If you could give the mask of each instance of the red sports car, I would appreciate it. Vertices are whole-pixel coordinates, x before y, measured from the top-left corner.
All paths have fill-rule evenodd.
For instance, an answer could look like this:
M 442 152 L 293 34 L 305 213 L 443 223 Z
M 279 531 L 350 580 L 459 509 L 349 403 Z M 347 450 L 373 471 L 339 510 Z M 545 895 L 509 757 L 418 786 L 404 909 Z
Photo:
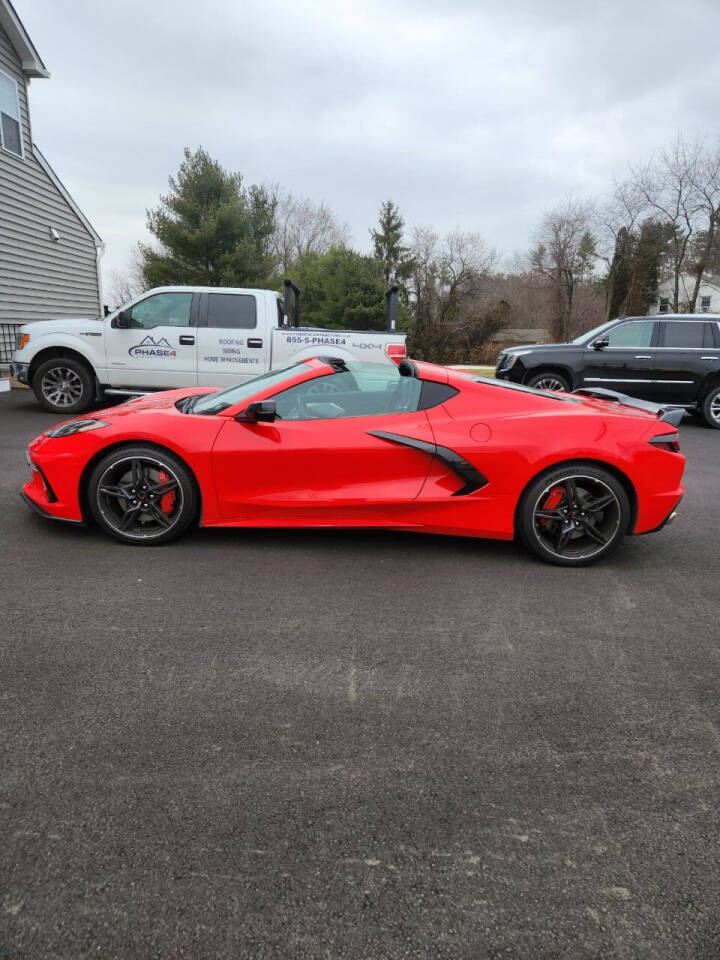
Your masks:
M 567 566 L 586 564 L 612 552 L 625 535 L 656 531 L 670 520 L 681 497 L 684 464 L 677 429 L 681 413 L 607 391 L 549 393 L 418 362 L 372 364 L 319 357 L 221 391 L 199 388 L 174 390 L 138 399 L 50 429 L 31 443 L 27 455 L 33 478 L 21 490 L 26 502 L 45 516 L 77 523 L 93 518 L 108 533 L 129 544 L 167 543 L 195 521 L 206 527 L 374 527 L 511 540 L 516 536 L 541 559 Z

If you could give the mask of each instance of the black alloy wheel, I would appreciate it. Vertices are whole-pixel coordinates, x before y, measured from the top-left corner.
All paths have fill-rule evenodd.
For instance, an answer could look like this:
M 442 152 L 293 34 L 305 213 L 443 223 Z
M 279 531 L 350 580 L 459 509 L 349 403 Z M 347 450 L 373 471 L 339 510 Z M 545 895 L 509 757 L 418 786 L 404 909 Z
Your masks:
M 581 566 L 591 563 L 612 552 L 617 547 L 628 530 L 630 519 L 630 507 L 628 497 L 621 483 L 609 472 L 592 465 L 570 465 L 547 472 L 536 479 L 525 493 L 519 507 L 517 528 L 519 536 L 528 548 L 545 561 L 564 566 Z
M 83 363 L 71 357 L 59 357 L 47 361 L 41 364 L 33 375 L 32 387 L 37 399 L 45 409 L 53 413 L 72 414 L 84 411 L 91 405 L 94 393 L 93 375 Z
M 180 535 L 197 514 L 198 499 L 194 479 L 185 464 L 171 454 L 148 447 L 119 448 L 101 460 L 93 471 L 88 484 L 88 501 L 93 517 L 99 525 L 114 537 L 126 543 L 146 545 L 164 543 Z
M 563 392 L 569 392 L 570 386 L 566 379 L 559 375 L 550 371 L 546 371 L 532 376 L 526 381 L 526 385 L 539 390 Z

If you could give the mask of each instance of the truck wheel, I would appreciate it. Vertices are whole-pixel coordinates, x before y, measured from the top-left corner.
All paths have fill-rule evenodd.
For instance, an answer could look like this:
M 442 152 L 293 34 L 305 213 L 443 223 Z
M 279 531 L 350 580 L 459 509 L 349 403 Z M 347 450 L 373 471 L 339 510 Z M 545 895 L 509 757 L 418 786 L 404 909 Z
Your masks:
M 716 429 L 720 429 L 720 386 L 715 386 L 703 399 L 701 406 L 702 417 L 707 425 Z
M 92 374 L 82 362 L 70 357 L 57 357 L 42 363 L 35 372 L 32 381 L 32 388 L 38 400 L 45 409 L 53 413 L 72 414 L 86 410 L 92 402 L 94 395 L 94 386 Z
M 547 371 L 533 375 L 526 381 L 526 385 L 541 390 L 550 391 L 569 392 L 570 386 L 566 379 L 553 371 Z

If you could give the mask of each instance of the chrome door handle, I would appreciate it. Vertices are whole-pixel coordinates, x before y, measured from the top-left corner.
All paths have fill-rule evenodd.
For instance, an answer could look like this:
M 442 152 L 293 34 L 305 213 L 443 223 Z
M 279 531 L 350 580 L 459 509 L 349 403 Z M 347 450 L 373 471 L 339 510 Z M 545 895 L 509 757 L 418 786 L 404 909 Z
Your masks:
M 182 345 L 193 345 L 195 342 L 195 338 L 192 336 L 184 335 L 179 336 L 179 343 Z
M 635 355 L 635 359 L 652 359 L 652 355 Z
M 248 348 L 261 348 L 263 344 L 262 339 L 258 338 L 249 338 L 247 341 Z
M 716 360 L 720 359 L 720 356 L 702 356 L 701 359 L 706 360 Z

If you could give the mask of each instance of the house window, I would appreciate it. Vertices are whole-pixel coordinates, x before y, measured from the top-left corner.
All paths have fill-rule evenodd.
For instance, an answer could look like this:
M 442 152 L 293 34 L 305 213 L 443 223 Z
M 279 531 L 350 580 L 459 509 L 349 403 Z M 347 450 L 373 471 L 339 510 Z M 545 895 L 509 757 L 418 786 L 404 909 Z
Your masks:
M 659 313 L 665 313 L 669 312 L 669 299 L 665 297 L 661 297 L 659 305 Z
M 711 302 L 711 296 L 701 296 L 701 312 L 710 312 Z
M 18 157 L 23 157 L 18 91 L 16 81 L 0 70 L 0 144 L 4 150 Z

